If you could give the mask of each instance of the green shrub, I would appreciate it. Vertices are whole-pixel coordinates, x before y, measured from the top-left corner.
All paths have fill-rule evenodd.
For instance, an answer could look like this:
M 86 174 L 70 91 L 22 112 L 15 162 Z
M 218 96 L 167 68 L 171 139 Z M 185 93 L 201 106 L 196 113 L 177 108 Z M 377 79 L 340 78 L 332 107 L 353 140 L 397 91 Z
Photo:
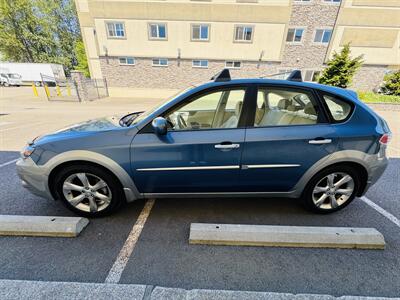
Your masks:
M 361 55 L 355 58 L 351 58 L 350 44 L 346 44 L 343 48 L 340 53 L 334 52 L 333 57 L 327 63 L 327 67 L 323 70 L 322 74 L 318 80 L 319 83 L 334 86 L 343 88 L 347 88 L 351 83 L 353 77 L 356 72 L 363 62 L 362 60 L 363 56 Z
M 383 94 L 400 96 L 400 69 L 395 72 L 388 74 L 384 77 L 384 84 L 382 87 Z

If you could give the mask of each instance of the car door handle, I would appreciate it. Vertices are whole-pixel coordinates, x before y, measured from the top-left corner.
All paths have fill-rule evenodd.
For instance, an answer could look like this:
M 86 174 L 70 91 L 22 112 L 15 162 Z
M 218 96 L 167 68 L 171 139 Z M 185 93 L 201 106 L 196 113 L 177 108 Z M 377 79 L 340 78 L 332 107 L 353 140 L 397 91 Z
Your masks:
M 240 145 L 238 144 L 217 144 L 213 146 L 217 149 L 235 149 L 240 147 Z
M 316 138 L 318 139 L 310 140 L 309 139 L 309 144 L 328 144 L 332 142 L 332 140 L 330 139 L 326 139 L 320 138 L 322 139 Z

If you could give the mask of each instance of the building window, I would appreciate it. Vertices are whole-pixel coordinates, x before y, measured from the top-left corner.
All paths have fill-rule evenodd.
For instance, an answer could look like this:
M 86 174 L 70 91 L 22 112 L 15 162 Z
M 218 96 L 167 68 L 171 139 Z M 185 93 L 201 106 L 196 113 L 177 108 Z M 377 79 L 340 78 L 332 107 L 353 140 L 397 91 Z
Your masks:
M 125 38 L 125 32 L 124 23 L 120 22 L 106 22 L 107 32 L 107 36 L 111 38 Z
M 225 63 L 225 67 L 228 68 L 233 69 L 237 69 L 241 68 L 241 62 L 239 61 L 226 61 Z
M 208 60 L 193 60 L 192 63 L 192 67 L 197 68 L 208 68 Z
M 167 67 L 168 65 L 168 59 L 164 58 L 156 58 L 152 60 L 152 66 L 156 66 Z
M 286 41 L 289 42 L 301 42 L 304 31 L 304 29 L 300 28 L 289 28 L 288 31 L 287 37 Z
M 248 26 L 236 25 L 235 28 L 235 34 L 234 41 L 239 42 L 251 42 L 253 37 L 253 28 L 252 26 Z
M 122 65 L 135 65 L 135 59 L 132 57 L 119 57 L 119 64 Z
M 331 3 L 339 3 L 342 1 L 340 0 L 324 0 L 324 2 Z
M 315 33 L 314 42 L 317 43 L 329 43 L 331 37 L 332 31 L 331 29 L 317 29 Z
M 304 74 L 304 81 L 315 82 L 317 81 L 319 76 L 321 72 L 322 71 L 316 70 L 306 70 Z
M 206 24 L 193 24 L 191 27 L 191 36 L 192 40 L 197 41 L 208 41 L 209 39 L 209 30 L 210 26 Z
M 166 39 L 167 37 L 167 28 L 166 24 L 162 23 L 152 23 L 150 24 L 149 25 L 149 38 L 152 39 Z
M 303 2 L 304 3 L 311 2 L 311 0 L 294 0 L 294 2 L 299 2 L 299 3 Z

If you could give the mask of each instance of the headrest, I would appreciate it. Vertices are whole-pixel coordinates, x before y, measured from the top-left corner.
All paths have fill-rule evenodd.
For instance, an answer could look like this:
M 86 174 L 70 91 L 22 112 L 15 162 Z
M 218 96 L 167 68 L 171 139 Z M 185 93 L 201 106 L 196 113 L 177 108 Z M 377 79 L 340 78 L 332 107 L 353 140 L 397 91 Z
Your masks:
M 244 101 L 240 101 L 236 103 L 235 110 L 235 114 L 236 116 L 240 116 L 241 110 L 242 110 L 243 102 Z
M 304 110 L 305 113 L 307 114 L 316 116 L 317 114 L 313 105 L 310 101 L 309 103 L 306 104 Z
M 278 108 L 283 109 L 287 109 L 287 107 L 292 103 L 288 100 L 290 99 L 283 99 L 279 100 L 278 104 Z

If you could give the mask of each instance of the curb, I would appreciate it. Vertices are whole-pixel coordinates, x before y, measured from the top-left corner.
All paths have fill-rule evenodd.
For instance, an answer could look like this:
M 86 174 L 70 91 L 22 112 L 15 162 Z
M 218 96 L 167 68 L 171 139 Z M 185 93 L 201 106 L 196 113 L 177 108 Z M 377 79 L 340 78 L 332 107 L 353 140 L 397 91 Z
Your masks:
M 243 299 L 250 300 L 377 300 L 400 299 L 400 298 L 371 297 L 357 296 L 346 296 L 336 297 L 329 295 L 262 292 L 239 291 L 194 289 L 190 290 L 175 288 L 154 287 L 145 285 L 129 284 L 115 284 L 93 283 L 34 281 L 15 280 L 0 280 L 0 299 L 5 300 L 11 300 L 18 299 L 22 300 L 43 299 L 86 299 L 107 300 L 111 299 L 132 300 L 206 300 L 212 299 L 225 300 L 239 300 Z

